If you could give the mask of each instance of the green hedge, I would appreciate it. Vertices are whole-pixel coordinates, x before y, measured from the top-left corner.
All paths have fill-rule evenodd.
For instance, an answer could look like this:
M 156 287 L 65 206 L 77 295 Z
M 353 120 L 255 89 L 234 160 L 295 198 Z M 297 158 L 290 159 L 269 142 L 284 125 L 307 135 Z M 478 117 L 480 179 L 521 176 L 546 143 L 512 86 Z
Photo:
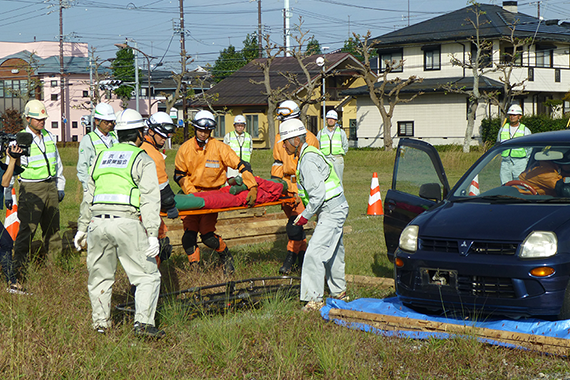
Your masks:
M 569 118 L 555 119 L 542 115 L 540 116 L 524 116 L 520 122 L 530 129 L 532 133 L 536 133 L 566 129 Z M 486 118 L 481 121 L 481 135 L 484 143 L 489 143 L 494 144 L 496 141 L 498 133 L 504 119 L 494 118 L 490 119 Z

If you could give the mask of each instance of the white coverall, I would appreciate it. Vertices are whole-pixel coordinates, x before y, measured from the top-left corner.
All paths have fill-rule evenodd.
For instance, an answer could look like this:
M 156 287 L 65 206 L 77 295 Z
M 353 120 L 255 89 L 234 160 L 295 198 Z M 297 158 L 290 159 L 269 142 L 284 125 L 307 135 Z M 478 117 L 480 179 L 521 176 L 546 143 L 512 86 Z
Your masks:
M 160 194 L 155 163 L 144 151 L 133 162 L 132 177 L 140 192 L 140 210 L 132 206 L 112 204 L 91 204 L 96 185 L 90 175 L 87 189 L 84 193 L 78 224 L 78 231 L 87 232 L 87 268 L 89 272 L 88 289 L 92 307 L 93 328 L 103 327 L 108 328 L 110 323 L 111 299 L 117 260 L 121 262 L 131 284 L 136 286 L 135 301 L 135 316 L 134 321 L 155 326 L 154 318 L 160 289 L 160 277 L 155 257 L 146 257 L 145 252 L 148 248 L 148 237 L 157 237 L 160 224 Z M 96 166 L 92 165 L 91 174 Z M 142 215 L 142 222 L 138 217 Z
M 90 135 L 86 133 L 83 137 L 79 145 L 78 151 L 77 172 L 77 176 L 82 184 L 84 192 L 87 187 L 87 183 L 90 176 L 90 169 L 96 158 L 97 154 Z M 110 133 L 105 136 L 98 128 L 95 128 L 94 132 L 98 135 L 107 148 L 109 148 L 118 143 L 118 139 Z
M 344 159 L 344 155 L 347 153 L 349 148 L 348 141 L 345 131 L 337 125 L 331 132 L 327 127 L 320 130 L 316 136 L 319 141 L 320 146 L 321 136 L 324 133 L 326 133 L 331 141 L 334 133 L 340 133 L 342 144 L 343 154 L 332 155 L 326 155 L 327 160 L 333 164 L 335 171 L 337 175 L 340 180 L 341 184 L 343 183 Z
M 300 301 L 322 301 L 324 293 L 324 279 L 326 279 L 331 295 L 336 296 L 346 290 L 345 273 L 345 251 L 343 241 L 343 226 L 348 214 L 349 205 L 343 193 L 325 202 L 325 181 L 329 175 L 330 169 L 328 164 L 321 156 L 311 153 L 302 156 L 302 152 L 308 145 L 304 143 L 300 152 L 301 159 L 298 164 L 299 180 L 308 196 L 309 201 L 301 215 L 308 220 L 316 213 L 318 217 L 318 223 L 309 242 L 302 267 Z

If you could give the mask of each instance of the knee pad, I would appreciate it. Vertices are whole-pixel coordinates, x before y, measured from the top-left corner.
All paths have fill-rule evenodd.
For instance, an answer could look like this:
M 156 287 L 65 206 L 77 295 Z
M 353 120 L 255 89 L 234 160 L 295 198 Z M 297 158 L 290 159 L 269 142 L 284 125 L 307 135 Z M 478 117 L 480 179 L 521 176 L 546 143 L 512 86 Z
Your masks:
M 218 234 L 217 236 L 214 232 L 210 232 L 203 235 L 201 235 L 202 242 L 211 249 L 218 250 L 220 246 L 220 240 Z
M 188 249 L 194 249 L 197 245 L 197 233 L 196 231 L 192 231 L 186 230 L 183 235 L 182 238 L 182 245 L 185 251 Z
M 286 226 L 286 232 L 289 240 L 294 240 L 299 241 L 305 239 L 306 236 L 305 233 L 303 226 L 297 226 L 293 224 L 293 223 L 296 218 L 296 216 L 291 216 Z

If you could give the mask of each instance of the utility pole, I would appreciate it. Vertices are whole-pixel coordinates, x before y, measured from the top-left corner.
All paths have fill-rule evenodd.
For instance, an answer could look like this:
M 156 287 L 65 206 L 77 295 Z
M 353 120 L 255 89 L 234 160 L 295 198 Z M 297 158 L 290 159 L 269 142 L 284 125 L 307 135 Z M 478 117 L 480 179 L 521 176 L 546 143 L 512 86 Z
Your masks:
M 262 43 L 261 39 L 262 34 L 261 7 L 261 0 L 258 0 L 258 37 L 257 35 L 258 43 L 258 49 L 259 53 L 258 54 L 258 58 L 262 58 L 263 54 L 262 49 Z
M 60 67 L 60 105 L 61 121 L 62 141 L 65 145 L 66 137 L 66 128 L 65 107 L 64 103 L 65 99 L 65 87 L 64 72 L 64 68 L 63 41 L 63 0 L 59 0 L 59 27 L 60 31 L 59 40 L 59 45 L 60 53 L 59 51 Z
M 284 0 L 285 16 L 285 26 L 284 30 L 285 34 L 285 56 L 290 56 L 290 16 L 291 18 L 289 0 Z
M 189 137 L 187 121 L 188 117 L 187 112 L 186 85 L 184 80 L 184 76 L 186 72 L 186 61 L 185 38 L 184 18 L 183 5 L 183 0 L 179 0 L 180 8 L 180 31 L 181 65 L 182 73 L 181 71 L 182 89 L 182 106 L 183 110 L 184 130 L 184 141 L 188 140 Z

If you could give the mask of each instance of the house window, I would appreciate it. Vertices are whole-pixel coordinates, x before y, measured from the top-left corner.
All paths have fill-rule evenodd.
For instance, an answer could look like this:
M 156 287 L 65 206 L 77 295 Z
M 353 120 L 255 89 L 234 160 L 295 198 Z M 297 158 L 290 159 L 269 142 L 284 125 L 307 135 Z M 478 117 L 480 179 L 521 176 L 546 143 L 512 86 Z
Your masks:
M 479 66 L 484 68 L 489 67 L 491 67 L 493 62 L 492 57 L 493 53 L 492 46 L 482 46 L 480 53 L 479 60 Z M 471 62 L 475 62 L 474 61 L 477 55 L 477 45 L 473 43 L 471 45 Z
M 414 136 L 414 122 L 412 121 L 406 121 L 402 122 L 398 122 L 398 136 Z
M 246 115 L 246 130 L 252 137 L 253 138 L 258 138 L 259 136 L 258 119 L 258 115 Z
M 51 87 L 57 87 L 58 85 L 58 81 L 56 80 L 51 80 Z
M 13 87 L 12 82 L 12 80 L 5 80 L 5 97 L 9 98 L 14 97 Z
M 553 54 L 554 50 L 552 49 L 546 49 L 542 50 L 543 49 L 540 50 L 536 50 L 536 66 L 539 67 L 553 67 Z M 537 45 L 537 49 L 540 47 L 538 46 Z
M 555 68 L 554 73 L 555 82 L 561 82 L 561 71 L 560 69 L 556 69 Z
M 349 140 L 357 140 L 357 119 L 350 119 L 349 122 Z
M 534 68 L 530 67 L 528 69 L 528 81 L 534 81 Z
M 58 94 L 51 94 L 51 100 L 53 101 L 57 101 L 58 99 Z
M 223 138 L 225 135 L 225 115 L 217 115 L 216 118 L 217 126 L 215 130 L 214 128 L 213 136 Z
M 403 59 L 403 49 L 397 49 L 399 50 L 381 51 L 379 52 L 380 62 L 380 72 L 385 72 L 388 66 L 393 66 L 391 67 L 398 66 L 390 71 L 392 72 L 403 72 L 403 62 L 401 62 Z
M 72 128 L 78 128 L 78 122 L 76 121 L 72 121 Z
M 83 91 L 83 96 L 84 98 L 89 97 L 89 92 L 86 90 Z
M 72 136 L 72 140 L 73 142 L 77 142 L 78 141 L 78 137 L 79 136 L 76 135 Z
M 0 81 L 0 98 L 4 98 L 4 81 Z
M 422 48 L 424 51 L 424 70 L 428 71 L 429 70 L 441 70 L 441 49 L 439 45 L 437 46 L 426 47 Z
M 56 121 L 52 121 L 51 125 L 52 129 L 58 129 L 58 122 Z
M 513 46 L 506 46 L 502 48 L 500 63 L 504 64 L 518 66 L 522 66 L 522 57 L 523 53 L 522 46 L 518 46 L 515 54 Z

